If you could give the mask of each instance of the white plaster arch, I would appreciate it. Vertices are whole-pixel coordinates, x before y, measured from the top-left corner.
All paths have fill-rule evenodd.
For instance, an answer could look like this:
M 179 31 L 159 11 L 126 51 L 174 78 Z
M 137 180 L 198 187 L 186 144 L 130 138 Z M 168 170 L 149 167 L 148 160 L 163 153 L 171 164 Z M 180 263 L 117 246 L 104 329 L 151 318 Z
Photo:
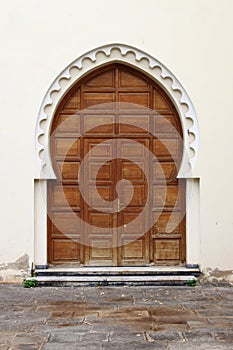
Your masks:
M 193 105 L 186 91 L 176 77 L 160 62 L 148 54 L 134 47 L 122 44 L 108 44 L 92 50 L 84 54 L 67 66 L 57 77 L 51 85 L 43 99 L 37 120 L 35 140 L 36 144 L 36 154 L 40 173 L 39 178 L 44 180 L 49 179 L 56 179 L 53 169 L 49 149 L 49 143 L 50 129 L 55 112 L 62 98 L 78 80 L 91 71 L 103 65 L 113 62 L 122 62 L 142 71 L 156 81 L 171 98 L 179 114 L 183 131 L 184 147 L 183 157 L 179 171 L 178 177 L 183 178 L 191 178 L 197 156 L 199 145 L 199 130 L 197 116 Z

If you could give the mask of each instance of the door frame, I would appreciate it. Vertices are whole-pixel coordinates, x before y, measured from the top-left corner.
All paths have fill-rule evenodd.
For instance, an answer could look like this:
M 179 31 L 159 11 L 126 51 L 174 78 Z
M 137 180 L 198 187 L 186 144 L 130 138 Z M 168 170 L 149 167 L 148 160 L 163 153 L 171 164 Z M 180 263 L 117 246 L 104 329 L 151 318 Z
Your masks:
M 55 112 L 61 100 L 74 84 L 92 70 L 107 64 L 116 62 L 126 64 L 135 68 L 141 71 L 159 84 L 173 102 L 179 115 L 183 131 L 184 145 L 183 157 L 177 178 L 182 178 L 186 179 L 186 265 L 200 265 L 200 249 L 201 245 L 200 238 L 200 234 L 199 213 L 200 209 L 199 180 L 193 173 L 199 146 L 199 131 L 197 118 L 195 110 L 190 98 L 183 87 L 174 75 L 161 63 L 151 56 L 140 50 L 127 45 L 119 44 L 109 44 L 92 50 L 81 56 L 61 72 L 51 85 L 43 99 L 37 120 L 35 133 L 36 153 L 38 166 L 34 184 L 34 255 L 33 260 L 37 266 L 47 266 L 47 180 L 56 178 L 53 169 L 50 157 L 49 142 L 50 129 Z M 61 79 L 64 81 L 60 84 Z

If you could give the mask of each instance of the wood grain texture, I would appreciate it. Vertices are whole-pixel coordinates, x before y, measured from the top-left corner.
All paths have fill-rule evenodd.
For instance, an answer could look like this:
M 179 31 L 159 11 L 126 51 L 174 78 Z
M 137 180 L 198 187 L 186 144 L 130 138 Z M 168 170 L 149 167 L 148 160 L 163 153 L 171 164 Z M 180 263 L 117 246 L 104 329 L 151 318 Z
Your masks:
M 111 64 L 91 73 L 74 86 L 61 102 L 52 123 L 50 150 L 57 181 L 48 181 L 48 258 L 50 264 L 81 264 L 97 266 L 142 266 L 150 263 L 171 265 L 184 263 L 186 258 L 185 245 L 185 182 L 176 179 L 182 155 L 182 131 L 178 115 L 172 103 L 157 84 L 141 73 L 129 67 L 119 64 Z M 112 203 L 117 197 L 116 184 L 123 179 L 120 195 L 121 211 L 117 212 Z M 134 225 L 133 221 L 142 212 L 147 198 L 150 204 L 149 217 L 140 216 L 140 221 Z M 83 200 L 79 190 L 80 180 L 84 183 L 89 204 Z M 153 224 L 150 230 L 143 234 L 146 220 L 150 220 Z M 79 175 L 80 163 L 87 155 L 87 164 Z M 153 161 L 146 156 L 145 148 L 151 151 L 156 157 Z M 86 229 L 77 218 L 93 225 Z M 104 236 L 101 232 L 101 227 L 107 228 L 107 232 Z M 145 174 L 148 170 L 151 175 L 147 181 Z M 100 212 L 103 208 L 114 212 Z M 131 199 L 131 186 L 134 191 Z M 131 182 L 130 187 L 127 180 Z M 124 208 L 125 203 L 129 204 Z

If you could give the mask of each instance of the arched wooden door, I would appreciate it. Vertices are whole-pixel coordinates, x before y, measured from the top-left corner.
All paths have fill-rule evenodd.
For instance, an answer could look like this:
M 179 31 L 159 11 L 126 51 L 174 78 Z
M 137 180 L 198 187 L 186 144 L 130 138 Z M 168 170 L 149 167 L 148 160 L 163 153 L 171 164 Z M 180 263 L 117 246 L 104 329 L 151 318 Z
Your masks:
M 122 64 L 111 64 L 93 72 L 77 83 L 61 102 L 53 121 L 51 132 L 50 152 L 57 180 L 48 181 L 48 259 L 50 264 L 78 264 L 106 266 L 144 266 L 150 263 L 172 265 L 183 264 L 185 259 L 185 182 L 176 178 L 183 151 L 182 134 L 179 117 L 172 103 L 159 86 L 144 74 Z M 149 210 L 142 215 L 146 202 Z M 84 192 L 80 193 L 80 185 L 83 185 Z M 134 221 L 137 217 L 141 217 L 139 221 Z M 120 180 L 121 188 L 117 188 Z

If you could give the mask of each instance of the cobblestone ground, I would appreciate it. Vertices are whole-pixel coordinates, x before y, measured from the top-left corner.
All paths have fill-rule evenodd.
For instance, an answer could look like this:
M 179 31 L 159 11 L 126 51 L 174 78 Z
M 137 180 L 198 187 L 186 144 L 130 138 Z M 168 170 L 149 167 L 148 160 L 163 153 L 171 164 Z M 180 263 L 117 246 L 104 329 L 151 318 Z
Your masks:
M 233 287 L 198 286 L 194 287 L 83 287 L 46 288 L 25 289 L 18 286 L 0 285 L 0 350 L 28 350 L 41 349 L 45 350 L 102 349 L 123 349 L 127 350 L 138 349 L 177 349 L 207 349 L 233 349 Z

